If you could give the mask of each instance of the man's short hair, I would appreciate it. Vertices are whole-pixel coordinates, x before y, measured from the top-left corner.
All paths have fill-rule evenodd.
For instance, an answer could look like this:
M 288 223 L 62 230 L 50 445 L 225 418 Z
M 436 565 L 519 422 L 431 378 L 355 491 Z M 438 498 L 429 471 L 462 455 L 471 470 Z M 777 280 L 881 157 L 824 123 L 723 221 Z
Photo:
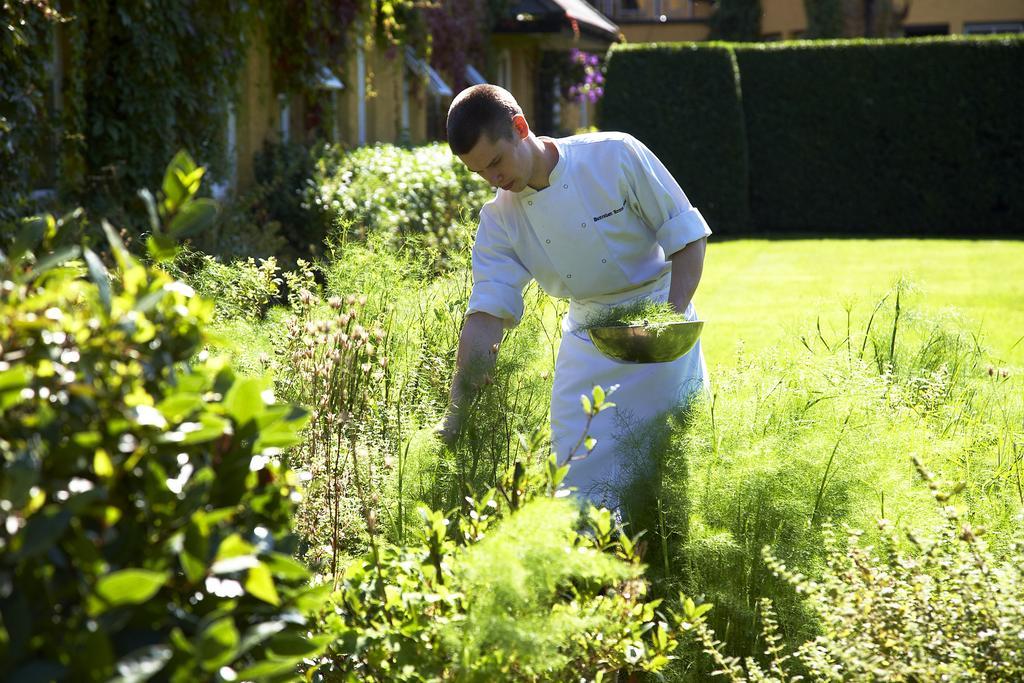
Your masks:
M 488 84 L 470 86 L 458 94 L 451 104 L 447 118 L 447 131 L 449 146 L 456 155 L 466 154 L 472 150 L 479 140 L 482 133 L 486 133 L 491 141 L 514 138 L 513 118 L 523 112 L 511 93 L 500 87 Z

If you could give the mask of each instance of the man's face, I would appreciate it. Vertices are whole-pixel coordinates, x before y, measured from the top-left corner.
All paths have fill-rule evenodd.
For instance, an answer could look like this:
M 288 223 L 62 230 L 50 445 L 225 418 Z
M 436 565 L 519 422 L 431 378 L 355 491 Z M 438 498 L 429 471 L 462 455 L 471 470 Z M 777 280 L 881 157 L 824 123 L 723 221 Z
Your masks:
M 530 159 L 527 146 L 513 128 L 513 138 L 492 140 L 486 132 L 482 133 L 476 145 L 467 153 L 458 156 L 469 169 L 483 178 L 494 187 L 514 192 L 519 192 L 526 188 L 530 175 Z

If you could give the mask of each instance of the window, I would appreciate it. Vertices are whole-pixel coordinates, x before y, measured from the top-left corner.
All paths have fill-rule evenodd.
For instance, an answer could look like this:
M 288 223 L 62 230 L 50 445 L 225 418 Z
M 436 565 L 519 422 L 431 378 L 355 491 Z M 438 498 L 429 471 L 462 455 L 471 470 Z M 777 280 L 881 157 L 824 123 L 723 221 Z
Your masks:
M 290 140 L 290 119 L 291 115 L 290 108 L 290 99 L 287 94 L 278 94 L 279 122 L 279 130 L 281 142 L 287 144 Z
M 512 91 L 512 68 L 511 59 L 508 49 L 502 51 L 497 61 L 497 85 L 507 90 Z
M 949 35 L 949 24 L 919 24 L 917 25 L 908 25 L 904 26 L 904 36 L 909 38 L 912 37 L 918 37 L 942 35 Z
M 1017 22 L 1002 22 L 980 23 L 965 23 L 964 29 L 964 33 L 971 35 L 1001 34 L 1006 33 L 1019 33 L 1024 32 L 1024 20 Z
M 445 136 L 445 121 L 447 109 L 446 103 L 453 97 L 453 91 L 436 71 L 428 64 L 417 56 L 411 46 L 406 46 L 405 61 L 406 65 L 412 73 L 426 84 L 428 100 L 427 105 L 426 134 L 429 139 L 442 140 Z M 403 120 L 403 124 L 407 126 L 407 122 Z

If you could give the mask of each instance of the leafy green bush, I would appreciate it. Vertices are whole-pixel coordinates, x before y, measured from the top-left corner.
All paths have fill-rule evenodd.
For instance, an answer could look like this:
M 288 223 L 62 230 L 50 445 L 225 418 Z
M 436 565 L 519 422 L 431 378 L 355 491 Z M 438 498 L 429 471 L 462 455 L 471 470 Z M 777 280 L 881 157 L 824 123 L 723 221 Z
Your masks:
M 209 255 L 195 252 L 175 259 L 174 274 L 187 278 L 200 295 L 215 303 L 217 315 L 228 318 L 235 317 L 254 319 L 261 317 L 278 296 L 283 283 L 275 257 L 260 260 L 258 264 L 252 257 L 224 263 Z M 187 276 L 183 270 L 191 271 Z
M 284 188 L 271 183 L 253 185 L 224 207 L 221 218 L 211 229 L 193 237 L 190 242 L 193 249 L 215 257 L 225 263 L 245 258 L 279 258 L 286 263 L 295 258 L 294 251 L 283 234 L 283 227 L 279 218 L 274 216 L 267 205 L 267 196 L 273 192 L 285 192 Z M 308 248 L 304 253 L 308 255 Z
M 248 212 L 257 231 L 263 226 L 272 226 L 288 244 L 292 253 L 298 257 L 307 257 L 321 253 L 330 225 L 331 216 L 317 199 L 320 180 L 316 177 L 314 152 L 298 144 L 277 144 L 268 142 L 255 157 L 253 169 L 257 187 L 245 197 L 249 203 Z
M 460 250 L 472 243 L 473 231 L 466 228 L 466 223 L 474 223 L 481 207 L 493 194 L 486 182 L 472 173 L 452 155 L 447 145 L 438 143 L 406 150 L 389 144 L 366 147 L 344 154 L 338 149 L 331 150 L 318 163 L 319 204 L 332 215 L 336 229 L 363 237 L 377 233 L 385 234 L 396 246 L 410 241 L 418 247 L 439 251 L 439 261 L 443 263 L 447 252 Z
M 0 531 L 0 668 L 14 680 L 144 680 L 153 676 L 172 681 L 227 679 L 291 680 L 298 663 L 323 645 L 309 635 L 303 614 L 319 606 L 323 592 L 309 588 L 307 569 L 290 557 L 297 541 L 289 532 L 299 481 L 275 456 L 297 442 L 307 415 L 295 406 L 276 403 L 265 379 L 237 377 L 225 363 L 198 355 L 213 306 L 156 267 L 145 266 L 127 252 L 113 228 L 104 224 L 117 266 L 112 274 L 94 251 L 71 246 L 48 254 L 59 225 L 48 216 L 30 223 L 0 258 L 0 502 L 5 522 Z M 153 259 L 170 258 L 172 237 L 202 226 L 215 208 L 195 197 L 202 171 L 180 154 L 168 169 L 159 198 L 147 195 L 154 233 L 149 243 Z

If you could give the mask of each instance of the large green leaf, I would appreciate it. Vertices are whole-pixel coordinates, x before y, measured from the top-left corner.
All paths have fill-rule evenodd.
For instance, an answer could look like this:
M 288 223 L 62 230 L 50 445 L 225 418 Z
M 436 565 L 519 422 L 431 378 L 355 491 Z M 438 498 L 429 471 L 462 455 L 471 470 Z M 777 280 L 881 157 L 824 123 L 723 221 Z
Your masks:
M 197 651 L 202 668 L 208 671 L 212 671 L 231 662 L 237 655 L 237 649 L 239 642 L 239 635 L 231 617 L 223 617 L 213 622 L 200 634 Z
M 10 258 L 15 261 L 28 252 L 37 250 L 47 233 L 47 218 L 52 221 L 52 216 L 37 216 L 24 221 L 10 250 Z
M 19 532 L 15 539 L 22 538 L 22 543 L 15 556 L 22 560 L 34 557 L 47 551 L 55 544 L 65 531 L 71 518 L 71 514 L 51 504 L 38 513 L 30 517 L 24 529 Z
M 268 642 L 267 647 L 273 657 L 307 657 L 313 655 L 331 640 L 331 636 L 325 634 L 319 636 L 307 637 L 295 632 L 284 632 L 274 637 Z
M 189 417 L 192 413 L 201 408 L 203 403 L 201 394 L 190 392 L 173 393 L 155 406 L 162 413 L 169 423 L 176 424 Z
M 280 598 L 277 591 L 270 571 L 265 564 L 260 563 L 249 569 L 248 576 L 245 585 L 245 590 L 255 597 L 274 606 L 280 605 Z
M 244 377 L 235 381 L 224 400 L 224 406 L 231 417 L 235 420 L 238 425 L 243 426 L 264 410 L 265 406 L 262 395 L 267 383 L 260 378 L 252 377 Z
M 189 196 L 188 188 L 185 182 L 190 174 L 196 169 L 196 165 L 189 154 L 184 150 L 179 150 L 166 169 L 161 189 L 165 197 L 165 206 L 172 211 L 177 209 Z
M 103 309 L 109 316 L 111 310 L 111 291 L 109 275 L 105 267 L 96 254 L 90 248 L 84 248 L 84 255 L 91 280 L 96 284 Z
M 215 559 L 210 571 L 215 574 L 228 574 L 246 570 L 259 564 L 255 547 L 243 539 L 237 532 L 225 538 L 218 547 Z
M 229 432 L 230 422 L 224 418 L 207 413 L 201 416 L 198 422 L 189 422 L 180 424 L 175 430 L 162 434 L 157 440 L 161 443 L 178 443 L 184 445 L 191 445 L 206 442 L 220 437 Z
M 30 281 L 42 275 L 55 267 L 79 256 L 81 252 L 81 248 L 76 245 L 59 248 L 39 261 L 28 276 L 28 280 Z
M 285 405 L 279 405 L 268 408 L 264 414 L 258 417 L 259 434 L 254 445 L 254 451 L 259 452 L 267 448 L 286 448 L 296 445 L 302 441 L 301 431 L 308 421 L 310 416 L 306 411 L 298 407 Z
M 265 564 L 273 575 L 280 578 L 304 580 L 309 578 L 310 572 L 307 566 L 291 557 L 280 553 L 271 552 L 266 555 Z
M 143 603 L 153 597 L 157 592 L 168 580 L 170 573 L 165 571 L 160 572 L 149 570 L 132 568 L 118 571 L 101 578 L 97 583 L 95 593 L 101 602 L 98 611 L 102 612 L 109 608 L 118 606 Z
M 293 672 L 296 666 L 302 661 L 303 657 L 292 657 L 285 659 L 277 659 L 262 661 L 238 673 L 239 680 L 259 680 L 274 677 Z
M 27 386 L 32 377 L 31 368 L 27 365 L 17 365 L 0 373 L 0 394 L 11 391 L 20 393 L 23 388 Z
M 186 203 L 175 216 L 168 228 L 169 235 L 177 240 L 199 233 L 213 225 L 218 213 L 218 205 L 213 199 L 201 198 Z

